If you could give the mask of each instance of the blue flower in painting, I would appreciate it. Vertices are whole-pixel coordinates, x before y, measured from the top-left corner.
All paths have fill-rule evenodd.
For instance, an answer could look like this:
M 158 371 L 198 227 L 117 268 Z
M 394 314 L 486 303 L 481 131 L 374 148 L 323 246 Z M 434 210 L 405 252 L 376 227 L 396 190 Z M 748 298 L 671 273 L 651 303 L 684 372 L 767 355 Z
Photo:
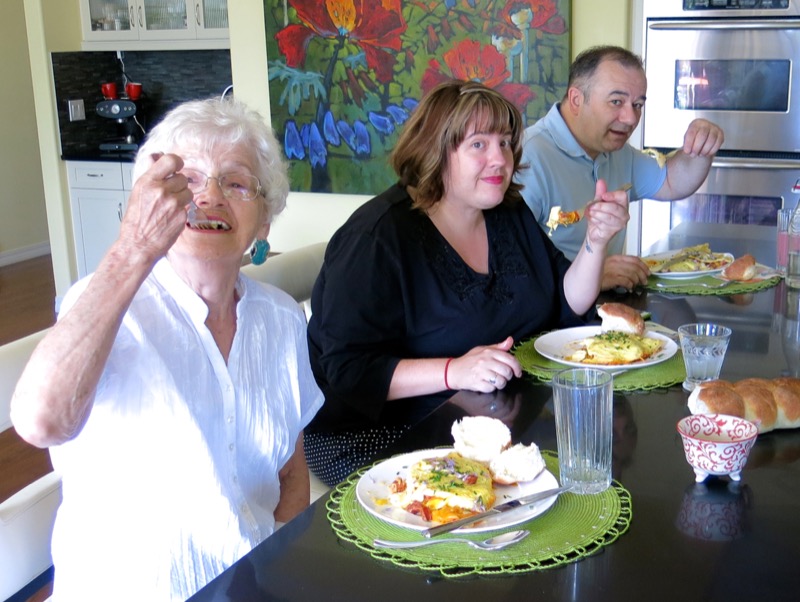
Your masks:
M 286 122 L 286 127 L 284 135 L 284 145 L 286 157 L 290 159 L 294 158 L 302 160 L 305 156 L 305 151 L 303 142 L 293 119 Z
M 402 105 L 410 112 L 414 112 L 412 111 L 416 108 L 419 103 L 416 99 L 410 98 L 406 98 L 402 101 Z
M 309 134 L 310 129 L 308 124 L 304 124 L 300 131 L 300 135 L 303 147 L 308 149 L 310 135 Z
M 331 111 L 326 111 L 323 123 L 323 130 L 324 138 L 331 144 L 335 146 L 339 146 L 341 142 L 339 132 L 337 131 L 335 122 Z
M 386 110 L 389 114 L 397 125 L 402 125 L 407 119 L 409 115 L 408 111 L 398 106 L 394 105 L 389 105 Z
M 394 130 L 394 125 L 390 119 L 380 114 L 370 111 L 368 114 L 368 118 L 371 124 L 382 134 L 391 134 Z
M 343 120 L 339 120 L 335 126 L 347 146 L 357 155 L 369 155 L 371 151 L 371 144 L 368 131 L 365 124 L 357 119 L 352 126 Z
M 327 149 L 316 123 L 312 123 L 309 128 L 308 145 L 308 149 L 309 157 L 312 167 L 325 166 L 327 162 Z
M 347 122 L 343 120 L 339 120 L 336 125 L 337 130 L 344 140 L 345 144 L 351 149 L 355 151 L 355 133 L 353 129 Z
M 359 120 L 354 121 L 355 140 L 356 144 L 354 150 L 358 154 L 370 155 L 371 150 L 371 145 L 368 131 L 364 123 Z

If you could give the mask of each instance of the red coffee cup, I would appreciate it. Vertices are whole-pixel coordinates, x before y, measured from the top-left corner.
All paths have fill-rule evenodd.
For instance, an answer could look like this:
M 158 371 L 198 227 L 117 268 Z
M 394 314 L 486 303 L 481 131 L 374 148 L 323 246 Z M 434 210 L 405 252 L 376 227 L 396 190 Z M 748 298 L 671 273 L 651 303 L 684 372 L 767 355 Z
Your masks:
M 136 83 L 130 82 L 126 84 L 126 93 L 129 99 L 134 101 L 138 100 L 141 96 L 142 92 L 142 83 Z
M 101 83 L 101 91 L 105 99 L 110 100 L 117 99 L 117 90 L 116 83 L 112 82 Z

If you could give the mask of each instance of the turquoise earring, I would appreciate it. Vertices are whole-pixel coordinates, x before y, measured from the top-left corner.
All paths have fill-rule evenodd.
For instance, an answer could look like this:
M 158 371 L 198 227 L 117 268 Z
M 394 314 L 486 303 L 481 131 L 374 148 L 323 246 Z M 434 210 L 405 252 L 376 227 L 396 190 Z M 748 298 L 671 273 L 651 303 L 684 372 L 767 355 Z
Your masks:
M 253 244 L 250 250 L 250 255 L 252 264 L 257 265 L 262 265 L 267 259 L 270 248 L 268 241 L 264 239 L 256 239 Z

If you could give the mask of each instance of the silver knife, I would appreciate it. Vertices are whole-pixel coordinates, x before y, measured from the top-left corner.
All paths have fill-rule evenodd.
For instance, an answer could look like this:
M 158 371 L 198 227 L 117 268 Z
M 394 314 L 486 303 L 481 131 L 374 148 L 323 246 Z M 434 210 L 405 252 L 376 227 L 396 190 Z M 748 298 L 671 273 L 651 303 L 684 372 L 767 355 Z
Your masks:
M 423 531 L 422 535 L 428 538 L 444 533 L 448 532 L 498 514 L 541 501 L 557 495 L 570 489 L 570 487 L 559 487 L 532 494 L 508 501 L 498 505 L 484 512 L 451 522 L 429 528 Z

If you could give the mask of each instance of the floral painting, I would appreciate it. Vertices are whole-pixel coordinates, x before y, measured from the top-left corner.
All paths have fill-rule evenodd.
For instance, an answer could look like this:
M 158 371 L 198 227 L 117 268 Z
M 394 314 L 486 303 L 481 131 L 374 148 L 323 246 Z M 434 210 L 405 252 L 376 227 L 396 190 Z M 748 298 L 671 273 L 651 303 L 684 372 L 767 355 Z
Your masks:
M 264 0 L 272 126 L 281 140 L 290 166 L 293 191 L 359 194 L 376 194 L 396 181 L 387 160 L 399 131 L 422 96 L 438 83 L 453 78 L 479 81 L 500 91 L 518 106 L 528 124 L 538 120 L 565 91 L 569 65 L 569 0 Z

